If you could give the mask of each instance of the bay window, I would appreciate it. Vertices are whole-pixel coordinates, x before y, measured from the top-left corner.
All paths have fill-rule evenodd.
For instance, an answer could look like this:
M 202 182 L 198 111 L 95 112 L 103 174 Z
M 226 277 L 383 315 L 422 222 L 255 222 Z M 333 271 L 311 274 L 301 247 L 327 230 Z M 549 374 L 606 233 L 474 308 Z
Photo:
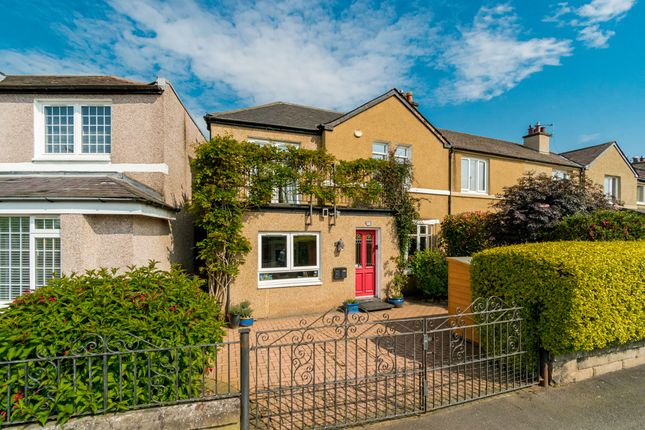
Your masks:
M 60 222 L 58 218 L 28 217 L 11 217 L 1 216 L 0 221 L 0 304 L 7 304 L 22 294 L 44 285 L 56 274 L 61 274 Z
M 258 240 L 259 266 L 259 287 L 311 285 L 320 283 L 320 260 L 319 233 L 291 233 L 273 232 L 271 233 L 261 233 Z
M 461 162 L 461 192 L 486 194 L 488 189 L 487 185 L 488 173 L 487 174 L 488 167 L 488 163 L 486 160 L 468 157 L 462 157 Z
M 112 142 L 112 114 L 110 102 L 93 100 L 85 101 L 63 100 L 57 101 L 47 100 L 35 101 L 35 121 L 34 125 L 35 145 L 35 158 L 72 160 L 78 158 L 109 160 Z

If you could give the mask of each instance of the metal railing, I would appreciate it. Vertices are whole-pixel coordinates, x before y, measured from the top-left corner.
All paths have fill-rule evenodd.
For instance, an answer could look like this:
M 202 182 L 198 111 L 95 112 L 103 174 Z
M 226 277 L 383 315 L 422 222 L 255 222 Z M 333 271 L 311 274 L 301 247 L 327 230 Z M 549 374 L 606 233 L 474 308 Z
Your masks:
M 45 349 L 35 351 L 35 358 L 0 361 L 0 422 L 1 426 L 53 420 L 64 421 L 71 417 L 102 414 L 145 408 L 239 397 L 248 404 L 248 329 L 240 331 L 240 341 L 192 345 L 158 346 L 127 332 L 109 336 L 97 334 L 88 335 L 69 348 L 54 353 Z M 241 428 L 248 428 L 248 408 L 243 405 L 241 415 L 246 414 L 247 420 Z

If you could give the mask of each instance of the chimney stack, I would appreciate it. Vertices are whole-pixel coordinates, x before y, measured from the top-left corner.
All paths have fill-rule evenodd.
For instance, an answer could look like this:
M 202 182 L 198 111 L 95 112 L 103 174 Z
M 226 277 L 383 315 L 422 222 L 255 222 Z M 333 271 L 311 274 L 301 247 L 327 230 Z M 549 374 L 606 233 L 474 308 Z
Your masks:
M 415 108 L 418 108 L 419 104 L 413 100 L 413 93 L 410 91 L 404 93 L 403 91 L 399 91 L 400 94 L 405 98 L 407 102 Z
M 631 164 L 635 167 L 641 168 L 641 169 L 645 168 L 645 157 L 643 156 L 634 156 Z
M 545 131 L 545 127 L 536 122 L 535 126 L 529 125 L 527 135 L 523 137 L 524 142 L 524 146 L 536 151 L 547 154 L 550 152 L 550 142 L 551 134 L 549 134 Z

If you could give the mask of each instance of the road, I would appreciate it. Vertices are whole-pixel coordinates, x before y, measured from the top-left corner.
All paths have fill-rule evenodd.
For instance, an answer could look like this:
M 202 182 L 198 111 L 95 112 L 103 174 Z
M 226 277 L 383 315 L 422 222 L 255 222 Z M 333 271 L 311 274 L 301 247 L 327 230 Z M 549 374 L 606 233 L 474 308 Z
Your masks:
M 515 430 L 530 429 L 577 429 L 594 430 L 645 429 L 645 365 L 634 368 L 611 373 L 580 382 L 546 389 L 539 387 L 535 387 L 503 395 L 431 412 L 420 416 L 378 423 L 366 426 L 371 430 L 478 429 L 511 429 Z

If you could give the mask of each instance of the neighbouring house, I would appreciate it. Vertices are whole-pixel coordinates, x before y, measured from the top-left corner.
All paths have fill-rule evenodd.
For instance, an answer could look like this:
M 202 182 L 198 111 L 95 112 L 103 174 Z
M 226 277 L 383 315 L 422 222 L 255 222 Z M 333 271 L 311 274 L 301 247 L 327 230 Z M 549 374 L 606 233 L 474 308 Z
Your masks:
M 585 176 L 595 183 L 602 185 L 608 199 L 628 209 L 637 209 L 637 184 L 638 174 L 616 142 L 612 141 L 600 144 L 562 153 L 563 156 L 583 166 Z
M 97 268 L 147 264 L 149 260 L 159 261 L 160 267 L 167 268 L 172 263 L 180 263 L 190 270 L 193 261 L 192 240 L 193 235 L 192 220 L 181 207 L 191 195 L 191 175 L 189 158 L 196 143 L 204 141 L 204 137 L 169 82 L 162 79 L 147 83 L 109 76 L 15 76 L 0 75 L 0 304 L 6 304 L 21 294 L 45 284 L 53 275 Z
M 637 195 L 636 202 L 638 210 L 645 213 L 645 157 L 641 156 L 639 157 L 633 157 L 632 165 L 638 175 L 637 186 Z
M 438 225 L 446 214 L 477 210 L 488 210 L 504 187 L 515 184 L 519 177 L 530 171 L 565 177 L 582 170 L 579 164 L 549 150 L 550 135 L 540 126 L 531 127 L 522 144 L 436 128 L 419 112 L 411 94 L 392 90 L 346 113 L 280 102 L 231 111 L 206 114 L 205 118 L 211 135 L 227 135 L 261 145 L 292 146 L 309 149 L 324 149 L 340 160 L 393 157 L 412 162 L 415 177 L 409 191 L 420 200 L 420 218 L 411 241 L 410 253 L 435 246 Z M 262 317 L 322 311 L 338 305 L 346 298 L 384 297 L 394 266 L 390 259 L 399 254 L 391 228 L 392 216 L 375 208 L 341 208 L 337 217 L 331 208 L 315 208 L 313 222 L 307 223 L 309 207 L 288 196 L 250 214 L 247 218 L 244 233 L 253 246 L 231 290 L 231 302 L 248 299 L 253 303 L 257 316 Z M 304 268 L 297 265 L 293 257 L 301 252 L 311 264 Z M 336 277 L 337 269 L 347 269 L 346 277 Z M 348 248 L 339 252 L 336 246 L 341 240 Z

